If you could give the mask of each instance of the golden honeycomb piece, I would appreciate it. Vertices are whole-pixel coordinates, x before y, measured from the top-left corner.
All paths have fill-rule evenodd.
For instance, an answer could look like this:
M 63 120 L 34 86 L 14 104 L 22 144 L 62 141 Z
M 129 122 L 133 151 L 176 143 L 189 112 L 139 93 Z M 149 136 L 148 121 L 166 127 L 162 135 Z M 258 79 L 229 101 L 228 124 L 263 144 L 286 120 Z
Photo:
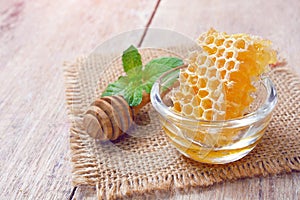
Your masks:
M 196 119 L 207 120 L 224 120 L 231 119 L 243 116 L 248 110 L 250 105 L 253 101 L 252 93 L 256 91 L 254 82 L 259 80 L 260 75 L 268 70 L 268 65 L 277 62 L 276 52 L 271 47 L 271 42 L 263 39 L 259 37 L 246 34 L 236 34 L 230 35 L 224 32 L 218 32 L 211 28 L 209 31 L 201 35 L 198 39 L 198 43 L 203 51 L 192 52 L 189 57 L 189 64 L 187 68 L 180 71 L 179 80 L 180 86 L 172 92 L 172 99 L 174 104 L 173 109 L 185 116 Z

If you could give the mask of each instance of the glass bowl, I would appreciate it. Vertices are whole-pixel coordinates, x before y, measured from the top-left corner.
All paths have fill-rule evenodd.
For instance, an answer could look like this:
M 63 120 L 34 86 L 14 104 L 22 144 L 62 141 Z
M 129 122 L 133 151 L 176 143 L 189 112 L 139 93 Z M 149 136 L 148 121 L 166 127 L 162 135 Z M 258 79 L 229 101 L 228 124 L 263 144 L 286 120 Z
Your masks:
M 170 96 L 172 88 L 180 86 L 178 85 L 179 70 L 187 66 L 182 66 L 173 69 L 163 74 L 154 84 L 151 91 L 151 101 L 154 108 L 159 114 L 160 122 L 169 140 L 178 151 L 184 155 L 194 160 L 205 163 L 218 164 L 223 164 L 235 161 L 247 155 L 260 141 L 271 119 L 272 113 L 277 101 L 277 95 L 273 84 L 269 78 L 264 77 L 256 84 L 257 91 L 252 95 L 256 98 L 251 105 L 248 113 L 242 117 L 229 120 L 219 121 L 209 121 L 192 119 L 181 115 L 172 110 L 172 102 Z

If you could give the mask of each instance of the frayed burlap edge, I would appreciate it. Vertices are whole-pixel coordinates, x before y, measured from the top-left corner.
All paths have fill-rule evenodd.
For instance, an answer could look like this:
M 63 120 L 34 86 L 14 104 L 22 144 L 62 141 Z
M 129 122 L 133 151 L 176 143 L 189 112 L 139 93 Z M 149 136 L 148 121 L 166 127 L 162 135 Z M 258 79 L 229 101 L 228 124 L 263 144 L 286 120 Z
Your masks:
M 64 69 L 66 92 L 66 100 L 68 108 L 68 113 L 71 123 L 70 133 L 71 153 L 73 168 L 72 174 L 73 176 L 73 186 L 86 185 L 96 186 L 98 199 L 108 198 L 106 199 L 114 199 L 139 194 L 151 193 L 155 191 L 169 191 L 175 189 L 181 189 L 191 187 L 204 186 L 208 186 L 228 180 L 234 180 L 251 177 L 260 176 L 266 176 L 272 174 L 286 173 L 294 171 L 300 171 L 300 155 L 295 157 L 286 157 L 274 160 L 271 159 L 253 163 L 254 162 L 245 162 L 241 165 L 225 165 L 221 168 L 211 168 L 211 171 L 199 171 L 199 173 L 191 173 L 171 174 L 171 173 L 162 175 L 158 174 L 155 178 L 151 177 L 135 177 L 130 180 L 123 179 L 104 185 L 99 185 L 97 174 L 85 176 L 85 173 L 90 173 L 90 171 L 97 171 L 97 167 L 102 167 L 97 163 L 97 159 L 93 157 L 89 150 L 82 142 L 82 130 L 75 125 L 78 118 L 78 112 L 82 109 L 80 100 L 82 96 L 78 86 L 78 68 L 81 63 L 85 61 L 86 57 L 82 56 L 74 63 L 64 63 Z M 294 74 L 291 69 L 285 66 L 281 66 L 273 70 L 278 71 L 287 71 L 291 74 Z M 300 83 L 299 78 L 295 76 L 291 81 L 300 91 Z M 89 145 L 93 145 L 91 140 Z
M 86 56 L 80 56 L 74 63 L 68 62 L 64 62 L 65 89 L 66 88 L 65 96 L 68 110 L 68 115 L 71 126 L 69 131 L 70 135 L 71 161 L 73 163 L 72 176 L 72 182 L 73 186 L 84 185 L 93 185 L 90 180 L 93 178 L 89 177 L 82 176 L 89 171 L 96 171 L 99 166 L 97 163 L 97 159 L 89 152 L 88 145 L 81 142 L 83 137 L 91 143 L 93 140 L 83 133 L 82 127 L 78 127 L 78 120 L 80 120 L 80 115 L 86 111 L 82 107 L 82 101 L 81 103 L 82 96 L 79 85 L 79 74 L 78 70 L 81 65 L 87 58 Z M 96 179 L 94 182 L 98 181 Z

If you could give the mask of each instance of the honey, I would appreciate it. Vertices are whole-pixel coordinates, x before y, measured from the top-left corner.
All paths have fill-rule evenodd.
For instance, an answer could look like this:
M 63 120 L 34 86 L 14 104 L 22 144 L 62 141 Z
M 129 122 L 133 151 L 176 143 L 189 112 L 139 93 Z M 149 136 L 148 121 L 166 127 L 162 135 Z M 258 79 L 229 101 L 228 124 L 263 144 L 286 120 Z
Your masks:
M 217 164 L 221 164 L 228 161 L 232 162 L 248 154 L 260 141 L 271 118 L 270 115 L 261 123 L 255 125 L 251 127 L 233 128 L 209 129 L 201 131 L 195 131 L 184 128 L 179 125 L 175 128 L 174 124 L 167 121 L 163 124 L 163 129 L 168 137 L 169 140 L 173 145 L 179 151 L 184 155 L 194 160 L 205 163 Z

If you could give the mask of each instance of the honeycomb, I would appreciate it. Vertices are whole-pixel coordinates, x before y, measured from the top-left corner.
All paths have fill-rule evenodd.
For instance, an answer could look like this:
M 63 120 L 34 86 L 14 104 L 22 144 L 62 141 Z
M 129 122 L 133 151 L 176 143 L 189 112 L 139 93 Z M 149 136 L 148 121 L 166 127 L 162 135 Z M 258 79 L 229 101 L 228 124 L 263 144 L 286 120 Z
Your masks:
M 275 63 L 277 59 L 276 52 L 271 47 L 271 42 L 263 39 L 259 37 L 246 34 L 234 34 L 230 35 L 224 32 L 218 32 L 211 28 L 209 31 L 201 35 L 197 41 L 203 51 L 192 52 L 189 57 L 189 63 L 187 68 L 181 70 L 179 76 L 180 86 L 172 91 L 171 98 L 173 102 L 173 110 L 185 116 L 196 119 L 207 120 L 224 120 L 231 119 L 243 116 L 248 110 L 250 105 L 253 101 L 251 94 L 256 91 L 254 83 L 259 80 L 260 76 L 268 70 L 268 65 Z

